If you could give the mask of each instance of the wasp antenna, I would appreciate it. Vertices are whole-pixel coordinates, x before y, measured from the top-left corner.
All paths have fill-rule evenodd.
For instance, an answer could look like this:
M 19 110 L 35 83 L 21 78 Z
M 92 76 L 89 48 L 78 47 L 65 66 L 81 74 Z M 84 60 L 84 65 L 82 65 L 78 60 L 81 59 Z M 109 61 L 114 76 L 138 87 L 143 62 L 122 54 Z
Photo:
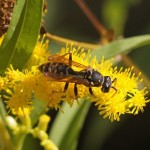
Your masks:
M 113 88 L 115 91 L 116 94 L 117 90 L 114 86 L 113 86 L 110 87 Z
M 116 91 L 115 92 L 112 97 L 117 93 L 117 89 L 113 86 L 110 87 L 112 88 Z M 117 78 L 116 78 L 111 82 L 115 84 L 113 85 L 116 85 Z
M 115 92 L 112 96 L 112 97 L 116 94 L 118 90 L 113 86 L 110 87 L 112 88 L 116 91 Z
M 116 84 L 117 78 L 116 78 L 111 82 L 115 84 Z

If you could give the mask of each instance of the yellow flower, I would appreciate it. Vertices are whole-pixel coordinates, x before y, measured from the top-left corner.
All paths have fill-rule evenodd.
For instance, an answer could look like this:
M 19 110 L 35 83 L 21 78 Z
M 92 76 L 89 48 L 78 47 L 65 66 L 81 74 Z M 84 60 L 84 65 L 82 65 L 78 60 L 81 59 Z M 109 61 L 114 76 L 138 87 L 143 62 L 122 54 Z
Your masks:
M 108 117 L 111 121 L 115 120 L 119 121 L 120 119 L 120 115 L 123 114 L 127 113 L 136 114 L 140 111 L 143 111 L 143 107 L 145 107 L 147 102 L 149 102 L 150 101 L 145 99 L 145 95 L 147 94 L 146 88 L 139 90 L 139 84 L 143 81 L 141 80 L 140 79 L 140 74 L 136 77 L 134 73 L 131 72 L 133 72 L 133 68 L 134 67 L 123 70 L 123 68 L 117 69 L 117 67 L 112 68 L 112 62 L 109 60 L 105 60 L 103 59 L 100 64 L 95 58 L 89 63 L 88 61 L 90 57 L 90 53 L 86 54 L 81 51 L 81 53 L 77 53 L 79 52 L 73 47 L 74 48 L 70 48 L 73 55 L 73 59 L 77 62 L 91 67 L 94 68 L 104 76 L 110 76 L 112 80 L 113 81 L 116 77 L 117 81 L 116 81 L 113 86 L 117 89 L 117 93 L 113 88 L 111 88 L 109 93 L 104 93 L 101 91 L 101 87 L 96 87 L 92 88 L 95 96 L 97 97 L 95 98 L 91 98 L 92 101 L 96 103 L 96 107 L 97 105 L 100 112 L 100 114 L 104 116 L 104 118 Z M 82 97 L 81 98 L 90 96 L 88 90 L 88 88 L 82 85 L 78 85 L 79 97 Z M 76 98 L 74 96 L 73 89 L 73 84 L 71 84 L 66 94 L 67 101 L 71 104 L 72 100 L 72 98 Z M 67 46 L 67 48 L 62 50 L 60 54 L 68 53 L 70 50 Z
M 47 62 L 47 57 L 49 56 L 48 47 L 49 41 L 47 40 L 45 40 L 45 35 L 42 37 L 39 36 L 39 39 L 33 51 L 31 56 L 26 65 L 26 68 L 30 69 L 31 67 L 45 62 L 46 60 Z
M 115 120 L 120 121 L 120 115 L 127 113 L 133 114 L 137 114 L 139 111 L 143 111 L 143 106 L 144 108 L 149 100 L 144 99 L 147 92 L 145 88 L 139 90 L 139 84 L 143 81 L 140 78 L 140 74 L 136 77 L 133 72 L 133 68 L 129 68 L 125 69 L 121 68 L 119 69 L 116 67 L 112 67 L 112 61 L 102 59 L 100 63 L 95 57 L 89 63 L 90 55 L 90 51 L 86 52 L 82 49 L 73 47 L 65 46 L 67 47 L 62 48 L 58 55 L 63 55 L 67 53 L 71 52 L 73 60 L 81 64 L 94 68 L 104 76 L 110 76 L 111 80 L 117 79 L 112 86 L 118 91 L 115 91 L 112 87 L 108 93 L 101 92 L 101 87 L 94 87 L 92 88 L 94 96 L 90 95 L 88 87 L 81 84 L 77 85 L 78 93 L 78 100 L 83 98 L 87 98 L 97 106 L 100 113 L 104 118 L 108 117 L 111 121 Z M 37 48 L 34 52 L 34 54 L 30 60 L 35 59 L 34 56 L 37 56 L 36 66 L 31 67 L 28 71 L 27 69 L 23 72 L 18 71 L 13 69 L 12 67 L 7 70 L 5 78 L 8 80 L 4 88 L 8 94 L 5 98 L 7 98 L 6 104 L 9 109 L 17 112 L 21 107 L 21 109 L 28 108 L 32 108 L 32 101 L 36 98 L 47 103 L 47 107 L 48 106 L 55 109 L 60 108 L 60 101 L 66 101 L 71 107 L 73 104 L 75 100 L 76 102 L 76 97 L 74 93 L 74 83 L 69 83 L 69 86 L 66 92 L 63 92 L 65 84 L 64 82 L 59 82 L 56 80 L 52 80 L 46 76 L 38 70 L 38 66 L 46 60 L 45 56 L 48 56 L 47 49 L 43 53 L 42 58 L 39 56 L 41 49 Z M 83 70 L 79 67 L 73 66 L 71 67 L 76 71 Z M 31 63 L 34 61 L 28 61 Z M 68 58 L 68 56 L 65 57 Z
M 4 96 L 7 100 L 6 101 L 7 106 L 6 107 L 11 110 L 12 110 L 17 113 L 20 108 L 22 109 L 26 108 L 27 109 L 32 108 L 32 101 L 35 97 L 39 99 L 40 100 L 46 101 L 48 104 L 46 104 L 50 107 L 58 108 L 59 107 L 59 103 L 61 99 L 61 94 L 56 91 L 58 91 L 62 91 L 61 87 L 58 85 L 61 85 L 57 82 L 58 83 L 48 81 L 37 69 L 36 67 L 32 67 L 31 71 L 19 72 L 18 70 L 14 70 L 11 66 L 11 69 L 9 68 L 6 73 L 6 78 L 8 78 L 8 84 L 4 85 L 7 87 L 6 92 L 9 94 Z M 14 75 L 12 76 L 14 77 L 10 77 L 10 74 Z M 57 89 L 56 90 L 55 92 L 53 89 Z M 13 83 L 13 87 L 12 84 L 9 83 Z M 22 76 L 19 75 L 22 74 Z

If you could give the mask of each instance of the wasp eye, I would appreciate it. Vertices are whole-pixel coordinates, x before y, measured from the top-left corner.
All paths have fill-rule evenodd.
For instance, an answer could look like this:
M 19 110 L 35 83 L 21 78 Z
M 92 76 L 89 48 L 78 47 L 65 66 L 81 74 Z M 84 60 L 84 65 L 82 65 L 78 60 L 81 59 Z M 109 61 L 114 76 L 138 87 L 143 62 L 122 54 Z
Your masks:
M 109 92 L 110 88 L 111 87 L 104 86 L 101 88 L 102 92 L 107 93 Z
M 104 76 L 104 82 L 102 88 L 101 87 L 102 92 L 107 93 L 108 93 L 111 87 L 112 81 L 111 83 L 111 78 L 108 76 Z

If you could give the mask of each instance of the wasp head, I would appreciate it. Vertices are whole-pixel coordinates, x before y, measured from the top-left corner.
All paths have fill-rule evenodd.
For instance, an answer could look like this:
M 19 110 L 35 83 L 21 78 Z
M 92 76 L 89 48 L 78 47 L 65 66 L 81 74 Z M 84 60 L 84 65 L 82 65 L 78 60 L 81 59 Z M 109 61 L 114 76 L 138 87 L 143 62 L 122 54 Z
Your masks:
M 112 83 L 111 78 L 108 76 L 104 76 L 104 81 L 102 85 L 102 89 L 101 87 L 102 92 L 107 93 L 108 93 L 110 89 L 112 86 L 111 87 Z

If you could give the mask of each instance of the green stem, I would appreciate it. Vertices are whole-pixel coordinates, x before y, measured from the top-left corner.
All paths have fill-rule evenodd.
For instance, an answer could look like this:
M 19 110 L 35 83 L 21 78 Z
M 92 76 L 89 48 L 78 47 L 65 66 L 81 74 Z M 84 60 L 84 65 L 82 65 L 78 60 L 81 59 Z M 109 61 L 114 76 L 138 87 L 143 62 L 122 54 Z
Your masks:
M 12 140 L 9 133 L 8 132 L 8 131 L 1 117 L 0 118 L 0 133 L 1 131 L 0 136 L 0 148 L 2 148 L 4 150 L 15 150 L 13 146 Z
M 27 134 L 22 134 L 18 136 L 16 140 L 17 142 L 16 143 L 15 150 L 22 150 L 24 142 L 26 135 Z

